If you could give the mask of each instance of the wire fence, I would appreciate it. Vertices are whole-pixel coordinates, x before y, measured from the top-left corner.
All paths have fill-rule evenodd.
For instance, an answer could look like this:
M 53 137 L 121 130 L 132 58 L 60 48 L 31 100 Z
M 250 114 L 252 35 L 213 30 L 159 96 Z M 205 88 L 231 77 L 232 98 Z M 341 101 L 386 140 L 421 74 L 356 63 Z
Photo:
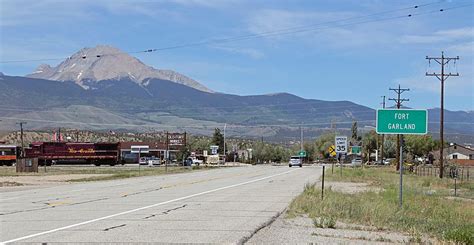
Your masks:
M 456 178 L 461 181 L 469 181 L 474 180 L 474 166 L 445 166 L 443 176 L 447 178 Z M 439 176 L 440 171 L 439 167 L 433 166 L 418 166 L 414 167 L 413 172 L 418 176 Z

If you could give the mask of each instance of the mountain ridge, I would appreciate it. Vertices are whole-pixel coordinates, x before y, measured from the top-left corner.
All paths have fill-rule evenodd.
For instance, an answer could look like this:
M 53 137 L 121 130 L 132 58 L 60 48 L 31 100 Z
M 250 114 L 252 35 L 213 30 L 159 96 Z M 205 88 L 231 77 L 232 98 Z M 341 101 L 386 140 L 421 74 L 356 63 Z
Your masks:
M 93 48 L 84 48 L 75 53 L 53 68 L 47 64 L 41 64 L 33 73 L 26 75 L 28 77 L 59 81 L 72 81 L 79 85 L 84 89 L 96 89 L 95 85 L 98 81 L 127 78 L 135 82 L 143 87 L 147 87 L 146 79 L 153 78 L 166 80 L 192 87 L 199 90 L 212 93 L 213 91 L 196 81 L 184 75 L 171 70 L 166 70 L 156 69 L 143 63 L 138 59 L 114 47 L 105 45 L 98 45 Z

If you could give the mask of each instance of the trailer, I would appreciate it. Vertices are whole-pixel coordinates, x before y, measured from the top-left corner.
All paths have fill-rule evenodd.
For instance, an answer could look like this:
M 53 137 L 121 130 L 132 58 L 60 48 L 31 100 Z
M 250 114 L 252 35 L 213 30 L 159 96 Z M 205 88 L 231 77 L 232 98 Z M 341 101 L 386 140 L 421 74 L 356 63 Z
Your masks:
M 112 166 L 120 162 L 119 155 L 119 143 L 82 143 L 60 142 L 37 142 L 30 144 L 30 147 L 25 150 L 25 156 L 28 158 L 38 158 L 39 165 L 50 165 L 54 163 L 68 163 L 75 164 L 79 163 L 86 164 L 92 164 L 99 166 L 103 164 L 107 164 Z
M 10 145 L 0 144 L 0 166 L 7 165 L 7 166 L 11 166 L 17 161 L 19 154 L 19 148 L 15 145 Z

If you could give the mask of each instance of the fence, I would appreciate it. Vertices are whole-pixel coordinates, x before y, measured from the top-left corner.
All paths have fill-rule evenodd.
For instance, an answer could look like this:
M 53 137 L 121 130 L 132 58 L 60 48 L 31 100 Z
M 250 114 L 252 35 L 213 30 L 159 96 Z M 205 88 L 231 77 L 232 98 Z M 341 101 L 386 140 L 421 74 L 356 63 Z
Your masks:
M 444 172 L 443 176 L 447 178 L 453 178 L 457 177 L 458 180 L 463 181 L 469 181 L 474 179 L 473 174 L 474 176 L 474 167 L 470 166 L 447 166 L 444 168 Z M 416 166 L 413 170 L 414 173 L 419 176 L 439 176 L 440 171 L 439 167 L 429 166 Z

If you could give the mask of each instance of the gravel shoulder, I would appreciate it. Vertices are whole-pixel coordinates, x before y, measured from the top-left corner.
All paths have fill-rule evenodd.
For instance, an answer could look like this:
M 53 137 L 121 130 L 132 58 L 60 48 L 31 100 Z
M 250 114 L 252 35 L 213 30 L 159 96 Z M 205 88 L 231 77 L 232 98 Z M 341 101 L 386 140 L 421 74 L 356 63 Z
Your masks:
M 317 228 L 313 225 L 313 221 L 307 217 L 301 217 L 289 218 L 284 214 L 279 217 L 269 226 L 262 229 L 253 236 L 246 244 L 336 244 L 377 244 L 410 243 L 411 236 L 395 232 L 385 231 L 379 231 L 372 227 L 348 224 L 337 222 L 335 229 L 329 228 Z
M 256 233 L 245 243 L 250 244 L 396 244 L 413 242 L 413 237 L 408 234 L 384 230 L 380 230 L 375 227 L 344 223 L 337 221 L 334 228 L 319 228 L 314 225 L 312 219 L 306 216 L 299 216 L 292 218 L 288 217 L 286 212 L 277 218 L 268 226 L 263 228 Z M 366 183 L 340 182 L 326 182 L 326 186 L 334 191 L 350 194 L 367 191 L 372 191 L 379 192 L 381 188 L 371 186 Z

